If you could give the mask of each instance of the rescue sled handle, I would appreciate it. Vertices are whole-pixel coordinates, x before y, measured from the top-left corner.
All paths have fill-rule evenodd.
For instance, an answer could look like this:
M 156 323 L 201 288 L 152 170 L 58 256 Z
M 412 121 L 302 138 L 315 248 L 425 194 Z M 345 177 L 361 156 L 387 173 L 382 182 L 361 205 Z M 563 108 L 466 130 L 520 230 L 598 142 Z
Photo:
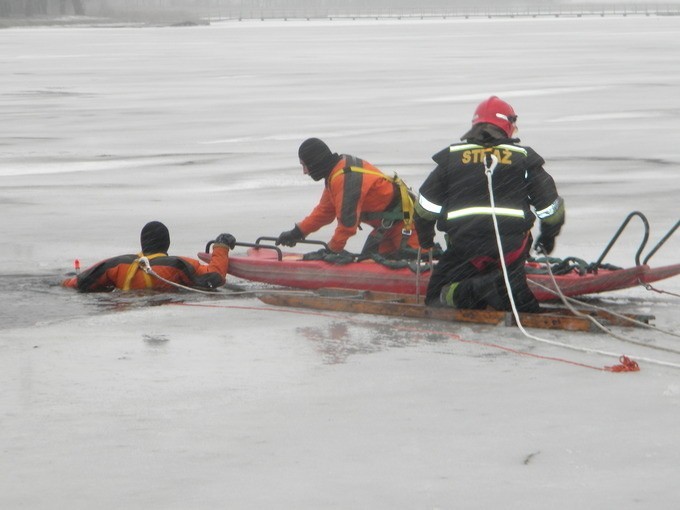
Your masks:
M 635 262 L 636 266 L 641 266 L 640 258 L 649 238 L 649 223 L 645 215 L 638 211 L 633 211 L 628 215 L 593 266 L 600 267 L 604 259 L 612 247 L 618 239 L 633 217 L 639 217 L 643 224 L 644 228 L 644 234 L 640 245 L 635 255 Z M 680 226 L 680 219 L 675 224 L 659 241 L 650 251 L 641 263 L 646 265 L 651 258 L 664 244 L 674 233 Z
M 326 242 L 318 240 L 307 240 L 303 239 L 296 242 L 296 244 L 302 244 L 319 245 L 329 250 L 328 244 Z M 259 245 L 261 241 L 267 241 L 276 242 L 278 239 L 278 237 L 273 237 L 263 236 L 256 239 L 256 245 Z
M 236 242 L 235 245 L 237 246 L 257 248 L 270 249 L 276 251 L 277 255 L 277 258 L 280 262 L 282 259 L 282 252 L 280 248 L 276 246 L 264 245 L 257 243 L 240 242 Z M 210 253 L 210 249 L 214 242 L 215 241 L 209 241 L 206 245 L 205 249 L 205 253 Z
M 256 239 L 255 243 L 243 242 L 236 242 L 235 245 L 238 246 L 260 249 L 268 249 L 276 251 L 278 261 L 283 261 L 283 256 L 282 251 L 278 246 L 272 245 L 261 244 L 262 241 L 268 241 L 275 242 L 279 239 L 275 237 L 262 236 Z M 324 247 L 325 249 L 329 249 L 326 242 L 314 240 L 303 240 L 296 242 L 299 244 L 319 245 Z M 207 242 L 205 249 L 205 253 L 210 253 L 210 249 L 215 241 L 214 240 Z
M 593 266 L 599 267 L 608 253 L 633 217 L 638 216 L 644 224 L 644 232 L 643 239 L 635 255 L 635 263 L 638 267 L 640 264 L 640 257 L 649 237 L 649 223 L 645 215 L 638 211 L 633 211 L 628 215 Z
M 675 224 L 664 236 L 657 244 L 648 254 L 643 261 L 643 264 L 647 264 L 649 260 L 658 250 L 674 233 L 680 226 L 680 219 Z

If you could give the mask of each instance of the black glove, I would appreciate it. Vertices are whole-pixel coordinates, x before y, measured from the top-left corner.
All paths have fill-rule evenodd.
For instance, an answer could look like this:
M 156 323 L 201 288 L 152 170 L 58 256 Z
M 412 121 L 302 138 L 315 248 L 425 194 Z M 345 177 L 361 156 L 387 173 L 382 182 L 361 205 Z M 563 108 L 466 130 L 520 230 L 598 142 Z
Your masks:
M 540 234 L 534 246 L 535 251 L 541 254 L 549 255 L 553 250 L 555 246 L 555 237 L 544 234 Z
M 225 245 L 231 249 L 234 249 L 236 244 L 236 240 L 234 236 L 228 233 L 221 233 L 215 240 L 215 244 L 220 244 Z
M 297 225 L 291 230 L 282 232 L 278 237 L 274 245 L 282 245 L 292 247 L 296 245 L 298 241 L 304 240 L 304 235 Z
M 549 255 L 553 250 L 555 246 L 555 239 L 560 232 L 563 223 L 558 223 L 553 225 L 542 221 L 540 227 L 540 233 L 534 245 L 534 250 L 545 255 Z

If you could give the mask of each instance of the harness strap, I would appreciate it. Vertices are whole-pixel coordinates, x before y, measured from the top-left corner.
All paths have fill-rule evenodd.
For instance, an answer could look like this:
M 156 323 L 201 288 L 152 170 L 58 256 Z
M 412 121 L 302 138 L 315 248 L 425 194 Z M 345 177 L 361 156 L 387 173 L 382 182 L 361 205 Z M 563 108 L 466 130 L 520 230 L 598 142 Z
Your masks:
M 161 257 L 168 256 L 164 253 L 157 253 L 145 256 L 144 254 L 140 252 L 137 259 L 129 265 L 122 290 L 125 291 L 129 291 L 132 280 L 137 272 L 140 268 L 140 261 L 141 257 L 146 257 L 146 259 L 150 260 Z M 151 276 L 145 272 L 143 274 L 146 288 L 150 288 L 153 286 L 153 282 Z
M 388 207 L 386 211 L 362 213 L 361 219 L 365 221 L 377 220 L 378 219 L 390 221 L 404 221 L 404 231 L 411 231 L 413 227 L 414 211 L 414 199 L 409 189 L 402 179 L 395 173 L 394 177 L 390 177 L 378 171 L 372 169 L 362 168 L 363 161 L 353 156 L 346 156 L 347 165 L 343 168 L 335 172 L 329 179 L 329 183 L 342 174 L 352 172 L 366 174 L 380 177 L 394 184 L 398 191 L 399 202 L 393 207 Z

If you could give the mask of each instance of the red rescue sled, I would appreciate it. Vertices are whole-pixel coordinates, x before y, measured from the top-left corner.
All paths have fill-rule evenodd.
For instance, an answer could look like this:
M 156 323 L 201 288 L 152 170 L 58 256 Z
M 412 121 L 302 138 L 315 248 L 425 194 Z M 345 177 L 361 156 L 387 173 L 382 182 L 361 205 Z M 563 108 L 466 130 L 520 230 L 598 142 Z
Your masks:
M 408 268 L 392 269 L 370 260 L 341 265 L 316 260 L 304 261 L 301 254 L 284 253 L 279 261 L 277 251 L 261 248 L 249 248 L 246 255 L 230 255 L 229 274 L 243 279 L 288 287 L 307 289 L 338 288 L 407 294 L 425 293 L 429 279 L 429 272 L 416 273 Z M 567 296 L 576 296 L 628 288 L 680 274 L 680 264 L 655 268 L 643 265 L 622 269 L 601 269 L 594 273 L 580 274 L 577 270 L 561 275 L 555 275 L 555 279 L 562 293 Z M 528 278 L 530 286 L 539 301 L 556 300 L 556 294 L 546 289 L 555 289 L 550 274 L 529 273 Z M 542 264 L 529 262 L 527 270 L 539 270 Z
M 337 288 L 416 295 L 425 295 L 429 279 L 429 271 L 423 270 L 417 272 L 408 267 L 394 269 L 370 260 L 340 265 L 318 260 L 302 260 L 302 253 L 283 253 L 277 246 L 262 244 L 262 241 L 275 241 L 273 237 L 261 237 L 254 243 L 237 243 L 237 245 L 249 247 L 245 255 L 230 254 L 229 274 L 247 280 L 288 287 L 308 289 Z M 527 262 L 527 275 L 530 287 L 539 301 L 547 301 L 559 299 L 553 282 L 554 278 L 561 293 L 570 297 L 618 290 L 648 284 L 680 274 L 680 263 L 666 266 L 650 267 L 647 262 L 680 226 L 680 221 L 665 235 L 641 262 L 640 257 L 649 236 L 649 227 L 646 217 L 641 213 L 636 211 L 629 214 L 598 260 L 591 264 L 573 258 L 564 260 L 580 261 L 577 265 L 562 264 L 562 271 L 553 271 L 553 277 L 548 273 L 546 263 L 553 265 L 553 260 Z M 644 238 L 635 256 L 635 265 L 627 268 L 620 268 L 601 263 L 628 223 L 635 215 L 642 220 L 645 228 Z M 318 241 L 303 241 L 303 243 L 326 245 Z M 205 261 L 209 258 L 208 254 L 202 253 L 198 256 Z

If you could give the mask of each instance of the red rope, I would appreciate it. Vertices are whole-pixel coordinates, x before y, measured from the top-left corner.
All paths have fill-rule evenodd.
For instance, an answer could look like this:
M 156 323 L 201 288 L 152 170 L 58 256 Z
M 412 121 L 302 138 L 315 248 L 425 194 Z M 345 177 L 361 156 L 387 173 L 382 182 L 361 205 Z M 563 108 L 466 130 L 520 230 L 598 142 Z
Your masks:
M 619 358 L 620 364 L 618 365 L 604 367 L 606 371 L 615 372 L 636 372 L 640 370 L 638 363 L 623 355 Z
M 424 333 L 437 334 L 449 337 L 462 343 L 477 345 L 494 348 L 500 350 L 527 357 L 564 363 L 600 371 L 605 371 L 606 368 L 594 366 L 583 363 L 570 360 L 563 358 L 548 356 L 523 351 L 494 343 L 472 340 L 463 339 L 457 334 L 433 330 L 425 330 L 417 328 L 410 328 L 403 326 L 398 326 L 394 329 L 411 330 Z
M 634 361 L 623 355 L 619 358 L 621 364 L 612 366 L 599 367 L 559 357 L 547 356 L 523 351 L 494 343 L 464 339 L 457 334 L 448 332 L 411 327 L 395 325 L 394 329 L 405 331 L 412 331 L 427 334 L 436 334 L 448 337 L 462 343 L 482 346 L 496 349 L 527 357 L 558 362 L 589 369 L 610 372 L 634 372 L 640 370 L 639 365 Z M 246 310 L 265 311 L 306 315 L 337 319 L 337 315 L 327 313 L 285 308 L 229 305 L 221 305 L 194 303 L 168 303 L 172 305 L 211 308 L 216 308 Z M 372 322 L 349 318 L 349 322 L 362 325 L 376 325 Z

